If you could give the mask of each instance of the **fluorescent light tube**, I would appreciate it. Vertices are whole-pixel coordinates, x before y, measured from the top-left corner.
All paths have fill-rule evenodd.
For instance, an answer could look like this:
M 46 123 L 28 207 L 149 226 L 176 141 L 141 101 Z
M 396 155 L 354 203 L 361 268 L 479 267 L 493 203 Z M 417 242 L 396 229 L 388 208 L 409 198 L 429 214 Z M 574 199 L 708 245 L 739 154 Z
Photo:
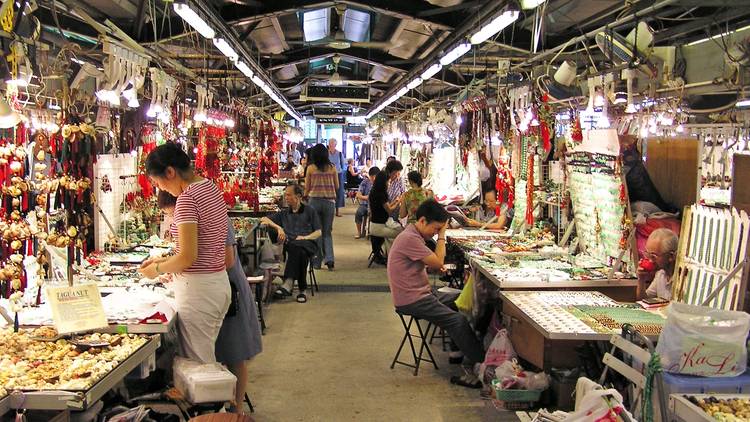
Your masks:
M 407 88 L 410 90 L 415 88 L 422 84 L 423 80 L 421 77 L 417 77 L 408 84 L 407 83 Z
M 235 64 L 236 68 L 242 72 L 246 77 L 251 78 L 253 77 L 254 73 L 249 67 L 247 64 L 242 61 L 237 61 Z
M 435 63 L 424 71 L 421 76 L 421 79 L 424 81 L 428 80 L 434 76 L 436 74 L 442 69 L 442 65 L 439 63 Z
M 406 94 L 409 90 L 409 88 L 407 87 L 402 87 L 396 94 L 397 98 L 399 98 Z
M 522 9 L 526 10 L 528 9 L 532 9 L 540 5 L 546 1 L 547 0 L 521 0 L 521 5 Z
M 711 40 L 718 37 L 723 37 L 735 33 L 749 29 L 750 29 L 750 25 L 738 29 L 734 31 L 725 32 L 706 38 L 705 38 L 688 43 L 686 46 L 692 46 L 700 44 Z
M 442 66 L 446 66 L 450 64 L 468 52 L 471 48 L 471 44 L 467 43 L 461 43 L 455 47 L 450 51 L 442 57 L 440 59 L 440 63 Z
M 223 38 L 214 38 L 213 41 L 214 45 L 228 58 L 232 61 L 236 61 L 238 58 L 238 54 L 230 44 Z
M 480 44 L 499 32 L 517 20 L 520 12 L 516 10 L 507 10 L 495 18 L 471 36 L 470 40 L 471 44 Z
M 254 75 L 251 77 L 251 81 L 255 84 L 262 89 L 262 88 L 267 85 L 256 75 Z
M 743 108 L 750 107 L 750 98 L 744 98 L 739 100 L 738 100 L 735 105 L 736 108 Z
M 212 39 L 215 35 L 215 31 L 194 11 L 185 3 L 174 3 L 173 8 L 178 15 L 187 22 L 190 26 L 207 39 Z

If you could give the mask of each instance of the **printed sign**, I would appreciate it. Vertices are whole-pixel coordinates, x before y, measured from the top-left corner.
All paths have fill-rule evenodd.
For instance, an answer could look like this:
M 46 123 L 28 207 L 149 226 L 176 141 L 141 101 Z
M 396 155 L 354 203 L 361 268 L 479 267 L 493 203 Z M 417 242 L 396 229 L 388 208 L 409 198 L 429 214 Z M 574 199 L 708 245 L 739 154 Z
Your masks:
M 87 284 L 68 287 L 46 287 L 46 294 L 47 300 L 51 308 L 55 327 L 60 334 L 85 331 L 100 328 L 107 326 L 107 322 L 98 288 L 95 284 Z

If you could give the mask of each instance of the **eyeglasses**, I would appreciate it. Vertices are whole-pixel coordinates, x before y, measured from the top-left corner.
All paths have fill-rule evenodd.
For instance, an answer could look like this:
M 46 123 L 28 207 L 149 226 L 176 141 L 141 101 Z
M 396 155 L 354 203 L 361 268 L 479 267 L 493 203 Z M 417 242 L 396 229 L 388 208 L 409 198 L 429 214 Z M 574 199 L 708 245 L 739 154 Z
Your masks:
M 667 253 L 659 253 L 659 254 L 647 251 L 644 251 L 644 256 L 652 261 L 653 261 L 659 258 L 660 257 L 665 256 L 670 254 L 669 252 Z

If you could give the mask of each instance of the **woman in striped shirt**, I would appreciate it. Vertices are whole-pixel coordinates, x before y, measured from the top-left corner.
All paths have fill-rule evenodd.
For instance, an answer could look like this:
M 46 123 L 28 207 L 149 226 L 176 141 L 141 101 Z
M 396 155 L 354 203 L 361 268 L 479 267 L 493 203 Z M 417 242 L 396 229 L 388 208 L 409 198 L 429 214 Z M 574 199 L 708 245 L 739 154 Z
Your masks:
M 184 357 L 205 363 L 216 363 L 215 344 L 221 325 L 230 303 L 230 289 L 225 263 L 227 229 L 227 217 L 226 206 L 221 193 L 212 182 L 197 175 L 191 167 L 189 156 L 176 144 L 171 142 L 160 146 L 150 153 L 145 164 L 147 174 L 158 188 L 168 192 L 177 198 L 174 213 L 174 223 L 171 230 L 177 246 L 175 255 L 167 258 L 149 259 L 142 264 L 140 271 L 145 277 L 154 278 L 165 273 L 173 273 L 173 286 L 177 311 L 180 353 Z
M 321 258 L 330 271 L 334 270 L 334 257 L 332 233 L 332 226 L 336 208 L 336 197 L 339 186 L 339 179 L 337 170 L 329 159 L 328 149 L 323 144 L 318 144 L 310 149 L 308 164 L 305 180 L 305 196 L 309 198 L 308 205 L 314 209 L 318 215 L 322 228 L 322 250 L 314 259 L 313 263 L 316 268 L 321 268 Z

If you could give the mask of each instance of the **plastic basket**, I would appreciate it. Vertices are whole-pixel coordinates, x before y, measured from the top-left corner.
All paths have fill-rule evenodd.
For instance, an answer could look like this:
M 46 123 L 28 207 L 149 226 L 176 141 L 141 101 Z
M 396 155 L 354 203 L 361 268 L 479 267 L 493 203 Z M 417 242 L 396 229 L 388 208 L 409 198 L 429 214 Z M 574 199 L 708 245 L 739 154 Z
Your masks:
M 504 402 L 535 402 L 539 400 L 542 390 L 528 390 L 506 389 L 500 388 L 500 381 L 496 379 L 491 382 L 497 399 Z

